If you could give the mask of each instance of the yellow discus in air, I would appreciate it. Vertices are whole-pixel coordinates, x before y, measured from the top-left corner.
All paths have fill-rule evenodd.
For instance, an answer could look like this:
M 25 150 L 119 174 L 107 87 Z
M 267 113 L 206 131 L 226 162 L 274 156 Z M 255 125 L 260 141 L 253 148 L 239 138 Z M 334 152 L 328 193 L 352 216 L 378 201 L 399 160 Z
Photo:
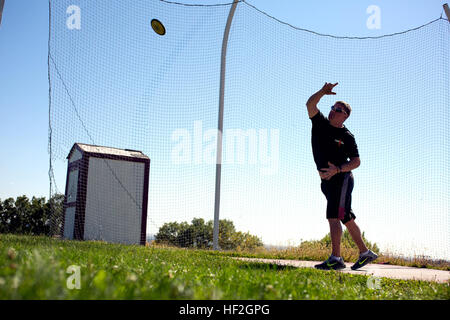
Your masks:
M 154 31 L 159 35 L 165 35 L 166 31 L 166 30 L 164 26 L 159 20 L 155 19 L 154 19 L 152 20 L 151 21 L 151 25 Z

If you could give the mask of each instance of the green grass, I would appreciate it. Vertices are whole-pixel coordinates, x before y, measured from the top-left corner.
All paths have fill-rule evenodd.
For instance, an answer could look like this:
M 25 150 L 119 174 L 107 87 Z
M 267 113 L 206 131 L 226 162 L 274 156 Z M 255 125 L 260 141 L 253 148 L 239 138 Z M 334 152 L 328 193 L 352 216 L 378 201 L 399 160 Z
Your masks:
M 0 235 L 0 299 L 450 299 L 449 284 L 442 284 L 419 281 L 403 281 L 382 278 L 380 289 L 374 290 L 367 287 L 367 276 L 345 274 L 333 271 L 323 271 L 307 268 L 282 267 L 274 265 L 238 261 L 225 256 L 197 250 L 118 245 L 99 242 L 90 242 L 66 241 L 41 237 L 6 235 Z M 80 266 L 81 280 L 81 289 L 68 289 L 66 283 L 70 274 L 65 272 L 70 265 Z

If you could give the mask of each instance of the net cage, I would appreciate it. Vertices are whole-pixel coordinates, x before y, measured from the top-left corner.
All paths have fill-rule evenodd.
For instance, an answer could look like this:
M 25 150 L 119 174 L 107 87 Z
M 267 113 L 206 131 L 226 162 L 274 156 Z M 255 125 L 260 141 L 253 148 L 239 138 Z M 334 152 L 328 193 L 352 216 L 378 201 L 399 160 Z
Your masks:
M 301 241 L 322 238 L 329 230 L 325 218 L 326 204 L 312 155 L 311 126 L 305 104 L 308 98 L 326 82 L 339 82 L 338 95 L 323 97 L 318 106 L 326 116 L 334 100 L 344 100 L 352 106 L 352 115 L 345 124 L 355 136 L 362 164 L 354 171 L 355 185 L 352 195 L 352 205 L 358 224 L 368 239 L 378 244 L 382 251 L 450 259 L 449 240 L 449 83 L 450 30 L 448 21 L 441 18 L 411 30 L 378 37 L 351 37 L 322 34 L 290 25 L 272 17 L 245 1 L 239 1 L 234 14 L 227 43 L 222 142 L 219 244 L 222 249 L 259 245 L 284 247 L 299 245 Z M 115 176 L 93 190 L 85 189 L 93 203 L 108 210 L 109 227 L 97 236 L 100 241 L 111 233 L 121 233 L 128 214 L 126 207 L 146 208 L 146 239 L 164 241 L 180 246 L 211 248 L 214 216 L 221 62 L 224 31 L 232 3 L 197 5 L 160 1 L 76 1 L 49 1 L 50 18 L 49 43 L 49 116 L 50 194 L 52 201 L 52 235 L 63 235 L 67 196 L 68 156 L 75 143 L 126 150 L 136 150 L 151 159 L 147 202 L 135 199 L 142 186 L 142 170 L 123 169 L 111 164 L 101 174 Z M 151 27 L 154 18 L 165 26 L 165 35 L 159 35 Z M 93 223 L 102 226 L 103 212 Z M 116 191 L 123 196 L 110 196 Z

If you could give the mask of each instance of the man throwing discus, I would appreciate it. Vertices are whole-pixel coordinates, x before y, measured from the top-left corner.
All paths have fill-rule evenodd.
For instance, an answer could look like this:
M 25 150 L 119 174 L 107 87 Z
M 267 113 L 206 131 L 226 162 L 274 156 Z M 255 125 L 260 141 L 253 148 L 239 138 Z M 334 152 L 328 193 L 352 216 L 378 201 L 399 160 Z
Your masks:
M 342 233 L 341 223 L 345 225 L 360 251 L 360 257 L 350 269 L 356 270 L 375 260 L 379 256 L 367 248 L 362 238 L 360 229 L 355 222 L 356 217 L 351 208 L 351 195 L 354 183 L 352 171 L 360 166 L 360 160 L 357 146 L 354 136 L 343 124 L 349 117 L 352 110 L 349 104 L 343 101 L 334 102 L 327 119 L 316 106 L 324 95 L 335 95 L 333 88 L 339 83 L 325 83 L 323 87 L 309 98 L 306 104 L 309 117 L 312 123 L 312 147 L 314 159 L 321 181 L 321 189 L 327 200 L 326 217 L 329 223 L 332 246 L 332 252 L 329 258 L 322 263 L 315 266 L 315 268 L 327 270 L 331 269 L 338 270 L 346 267 L 340 253 L 340 245 Z

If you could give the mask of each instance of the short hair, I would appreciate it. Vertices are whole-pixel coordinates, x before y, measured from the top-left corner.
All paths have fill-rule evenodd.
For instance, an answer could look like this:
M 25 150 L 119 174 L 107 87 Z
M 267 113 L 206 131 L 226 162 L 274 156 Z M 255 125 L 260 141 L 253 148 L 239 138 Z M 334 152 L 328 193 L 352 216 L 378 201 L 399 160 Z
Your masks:
M 349 117 L 351 112 L 352 111 L 351 106 L 347 103 L 343 101 L 336 101 L 336 104 L 340 104 L 344 109 L 346 112 Z

